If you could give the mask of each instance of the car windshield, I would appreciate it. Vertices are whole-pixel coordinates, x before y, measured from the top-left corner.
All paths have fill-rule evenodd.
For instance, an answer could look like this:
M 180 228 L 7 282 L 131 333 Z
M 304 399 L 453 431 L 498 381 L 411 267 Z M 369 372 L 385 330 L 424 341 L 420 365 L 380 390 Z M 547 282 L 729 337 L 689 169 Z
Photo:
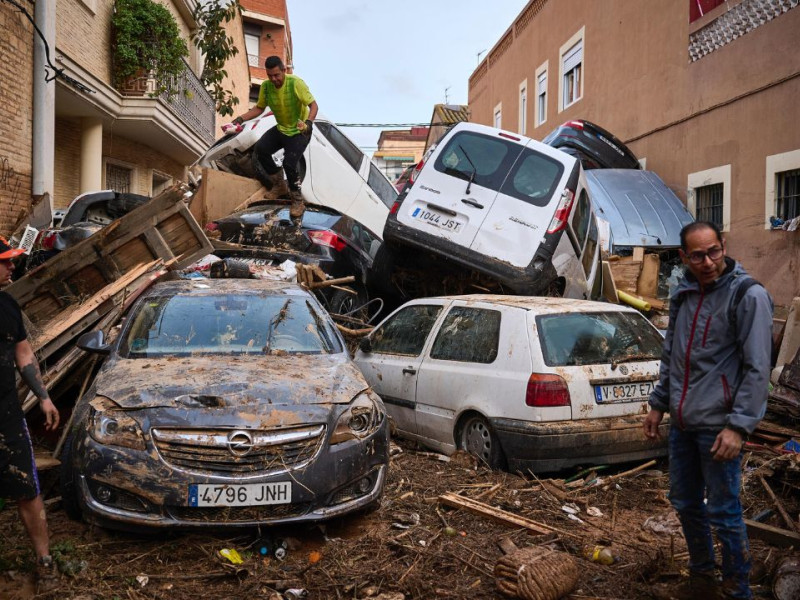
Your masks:
M 187 356 L 191 355 L 270 354 L 277 355 L 289 353 L 316 354 L 340 353 L 342 349 L 330 319 L 316 306 L 301 296 L 231 294 L 219 295 L 178 294 L 173 296 L 158 296 L 143 301 L 131 319 L 132 323 L 123 341 L 119 354 L 126 358 L 148 358 L 169 355 Z
M 652 360 L 660 359 L 662 349 L 663 339 L 656 329 L 639 313 L 615 312 L 600 312 L 596 313 L 565 313 L 541 315 L 536 318 L 539 338 L 545 363 L 549 366 L 561 366 L 607 364 L 615 365 L 624 362 Z

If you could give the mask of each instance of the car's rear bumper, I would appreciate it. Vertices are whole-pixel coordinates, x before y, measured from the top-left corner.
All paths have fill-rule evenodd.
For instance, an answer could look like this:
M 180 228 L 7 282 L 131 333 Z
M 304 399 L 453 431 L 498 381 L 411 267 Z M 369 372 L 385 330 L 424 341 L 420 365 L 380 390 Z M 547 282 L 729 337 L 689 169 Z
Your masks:
M 549 256 L 539 251 L 528 266 L 516 266 L 451 242 L 445 239 L 404 225 L 398 221 L 396 215 L 391 214 L 387 220 L 384 230 L 384 241 L 419 249 L 439 256 L 465 267 L 492 277 L 506 287 L 521 295 L 540 295 L 545 294 L 552 281 L 557 277 Z
M 669 425 L 667 417 L 659 428 L 661 439 L 656 441 L 649 440 L 643 435 L 643 416 L 614 417 L 573 421 L 535 422 L 510 419 L 491 419 L 492 426 L 499 440 L 511 471 L 530 469 L 537 471 L 549 472 L 580 465 L 612 464 L 661 457 L 667 454 L 667 436 Z

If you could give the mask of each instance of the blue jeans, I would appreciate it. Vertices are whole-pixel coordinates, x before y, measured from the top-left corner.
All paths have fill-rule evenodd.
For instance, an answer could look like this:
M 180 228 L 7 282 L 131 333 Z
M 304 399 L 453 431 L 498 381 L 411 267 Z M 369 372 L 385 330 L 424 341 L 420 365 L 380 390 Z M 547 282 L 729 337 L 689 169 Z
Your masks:
M 751 565 L 749 546 L 739 498 L 741 483 L 741 457 L 722 462 L 714 461 L 710 451 L 719 431 L 682 431 L 678 426 L 672 426 L 669 435 L 670 485 L 669 498 L 680 518 L 690 556 L 689 567 L 691 572 L 713 574 L 715 566 L 713 542 L 711 532 L 713 526 L 722 547 L 722 560 L 723 588 L 730 597 L 748 599 L 752 597 L 749 587 L 749 576 Z

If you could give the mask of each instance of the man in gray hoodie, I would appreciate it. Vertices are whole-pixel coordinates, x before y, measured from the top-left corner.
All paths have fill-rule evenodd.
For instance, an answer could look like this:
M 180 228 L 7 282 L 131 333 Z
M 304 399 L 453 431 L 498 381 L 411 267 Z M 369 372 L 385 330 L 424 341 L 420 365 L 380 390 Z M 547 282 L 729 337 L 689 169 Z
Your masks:
M 679 515 L 689 551 L 690 579 L 672 594 L 672 598 L 752 598 L 749 587 L 750 553 L 739 497 L 741 482 L 741 452 L 744 442 L 765 415 L 771 359 L 773 303 L 767 291 L 753 280 L 737 262 L 726 256 L 724 243 L 719 228 L 711 222 L 694 222 L 681 230 L 681 258 L 688 271 L 671 297 L 670 320 L 664 343 L 659 382 L 649 400 L 651 409 L 644 422 L 645 435 L 654 440 L 658 435 L 658 426 L 665 412 L 670 412 L 669 456 L 670 462 L 670 500 Z M 722 547 L 722 587 L 717 586 L 711 526 L 715 530 Z

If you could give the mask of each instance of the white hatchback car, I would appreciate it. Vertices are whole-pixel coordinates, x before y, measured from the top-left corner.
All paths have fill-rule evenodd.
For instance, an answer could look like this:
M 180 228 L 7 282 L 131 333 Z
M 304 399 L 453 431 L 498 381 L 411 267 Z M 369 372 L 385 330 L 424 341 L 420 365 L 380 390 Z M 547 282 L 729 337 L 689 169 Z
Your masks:
M 520 296 L 475 295 L 419 299 L 407 303 L 390 315 L 361 343 L 354 360 L 374 390 L 382 397 L 398 434 L 450 455 L 457 449 L 467 450 L 495 469 L 553 471 L 576 465 L 617 463 L 666 455 L 665 441 L 647 441 L 641 428 L 648 397 L 658 378 L 663 338 L 648 320 L 632 308 L 590 301 Z M 662 426 L 662 435 L 669 429 L 666 422 Z
M 336 125 L 324 117 L 318 116 L 313 125 L 312 138 L 304 153 L 299 166 L 299 172 L 302 180 L 301 193 L 307 202 L 331 208 L 360 222 L 380 238 L 389 212 L 397 197 L 395 188 L 385 175 Z M 221 138 L 196 162 L 194 166 L 212 168 L 244 176 L 258 179 L 260 173 L 254 162 L 253 148 L 262 135 L 276 124 L 273 114 L 269 112 L 262 116 L 244 123 L 240 133 Z M 275 157 L 279 164 L 283 154 L 281 150 Z

